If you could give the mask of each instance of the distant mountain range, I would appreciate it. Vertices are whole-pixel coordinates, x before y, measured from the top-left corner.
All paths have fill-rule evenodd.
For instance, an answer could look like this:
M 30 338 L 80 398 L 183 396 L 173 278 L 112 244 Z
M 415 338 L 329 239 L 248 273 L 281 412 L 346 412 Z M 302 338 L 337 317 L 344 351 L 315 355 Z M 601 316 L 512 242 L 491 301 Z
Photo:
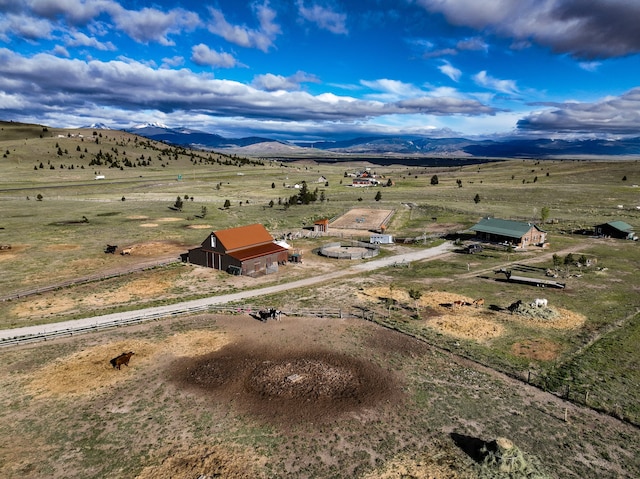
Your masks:
M 328 154 L 363 155 L 469 157 L 504 158 L 544 158 L 574 156 L 640 156 L 640 137 L 616 140 L 593 139 L 571 140 L 530 139 L 474 140 L 462 138 L 434 138 L 415 136 L 383 136 L 354 138 L 349 140 L 309 142 L 285 142 L 262 137 L 226 138 L 220 135 L 184 128 L 170 128 L 159 123 L 151 123 L 128 128 L 126 131 L 152 139 L 175 145 L 208 149 L 227 149 L 239 154 L 243 153 L 257 155 L 311 155 L 315 152 L 323 157 Z

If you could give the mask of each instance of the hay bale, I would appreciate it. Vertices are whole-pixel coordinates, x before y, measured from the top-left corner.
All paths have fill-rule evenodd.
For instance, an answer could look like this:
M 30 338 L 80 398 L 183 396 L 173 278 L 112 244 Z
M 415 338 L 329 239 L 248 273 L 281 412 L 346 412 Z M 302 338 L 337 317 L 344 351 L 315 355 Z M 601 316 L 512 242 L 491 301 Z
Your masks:
M 534 457 L 526 454 L 516 446 L 509 439 L 503 438 L 499 438 L 485 446 L 483 453 L 485 454 L 483 461 L 478 467 L 479 471 L 478 475 L 480 479 L 550 479 L 551 477 L 544 471 L 539 461 Z
M 532 306 L 526 303 L 521 303 L 514 309 L 513 313 L 528 318 L 540 321 L 553 321 L 559 316 L 558 311 L 551 307 L 540 307 Z

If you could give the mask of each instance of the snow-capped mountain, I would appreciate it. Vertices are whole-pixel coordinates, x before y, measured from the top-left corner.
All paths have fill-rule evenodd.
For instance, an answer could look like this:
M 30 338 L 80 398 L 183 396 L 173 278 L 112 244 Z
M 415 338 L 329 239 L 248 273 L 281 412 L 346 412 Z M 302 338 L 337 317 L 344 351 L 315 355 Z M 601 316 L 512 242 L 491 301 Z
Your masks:
M 640 155 L 640 138 L 632 138 L 613 141 L 592 139 L 582 140 L 519 139 L 487 140 L 472 140 L 464 138 L 433 138 L 417 136 L 391 136 L 363 137 L 346 140 L 307 142 L 302 143 L 284 142 L 262 137 L 226 138 L 220 135 L 184 128 L 172 128 L 157 122 L 130 127 L 127 131 L 152 139 L 176 145 L 207 149 L 232 149 L 235 153 L 258 154 L 274 154 L 277 150 L 283 154 L 293 149 L 302 150 L 316 149 L 334 153 L 358 155 L 403 155 L 440 157 L 539 158 L 564 157 L 574 155 L 592 155 L 605 156 Z
M 150 122 L 148 123 L 140 124 L 130 127 L 129 130 L 135 130 L 149 128 L 157 128 L 170 130 L 172 129 L 168 126 L 162 123 L 158 122 Z
M 89 129 L 103 130 L 107 130 L 112 129 L 103 123 L 91 123 L 93 124 L 87 126 L 83 126 L 82 128 Z

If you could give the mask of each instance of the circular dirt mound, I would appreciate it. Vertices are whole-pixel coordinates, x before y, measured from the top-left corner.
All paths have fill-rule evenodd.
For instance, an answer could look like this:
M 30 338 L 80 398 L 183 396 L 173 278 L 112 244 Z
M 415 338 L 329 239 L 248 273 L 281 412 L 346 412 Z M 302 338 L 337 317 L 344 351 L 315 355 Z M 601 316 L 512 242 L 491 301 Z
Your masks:
M 247 388 L 262 397 L 307 399 L 338 399 L 354 397 L 358 395 L 358 390 L 362 383 L 362 378 L 347 364 L 332 364 L 323 359 L 296 358 L 292 360 L 286 359 L 278 362 L 268 361 L 257 366 L 250 375 L 247 381 Z
M 247 412 L 275 421 L 329 420 L 338 414 L 372 406 L 400 393 L 392 374 L 369 362 L 365 362 L 344 354 L 326 351 L 290 351 L 256 350 L 250 345 L 236 345 L 221 349 L 215 353 L 178 362 L 173 373 L 174 380 L 180 386 L 209 395 L 212 399 L 226 401 L 231 400 Z

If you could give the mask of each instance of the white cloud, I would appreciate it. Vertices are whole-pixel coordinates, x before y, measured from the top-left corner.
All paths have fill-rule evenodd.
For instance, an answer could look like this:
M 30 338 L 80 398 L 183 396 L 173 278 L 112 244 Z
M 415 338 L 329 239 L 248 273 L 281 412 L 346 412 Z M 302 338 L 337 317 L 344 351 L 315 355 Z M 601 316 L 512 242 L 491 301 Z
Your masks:
M 483 39 L 479 37 L 473 37 L 457 42 L 456 46 L 459 50 L 482 51 L 487 51 L 489 47 L 487 43 Z
M 384 101 L 394 101 L 399 99 L 423 96 L 424 93 L 421 89 L 412 84 L 390 79 L 379 79 L 374 81 L 366 80 L 361 80 L 360 82 L 363 86 L 376 91 L 376 93 L 368 94 L 367 97 Z
M 497 79 L 488 75 L 486 71 L 482 71 L 473 76 L 474 81 L 480 86 L 493 90 L 504 93 L 509 94 L 514 94 L 518 93 L 518 88 L 516 82 L 513 80 L 503 80 Z
M 450 62 L 443 60 L 443 62 L 438 68 L 440 72 L 449 77 L 452 81 L 458 82 L 461 76 L 462 72 L 458 69 L 452 66 Z
M 68 50 L 64 47 L 60 45 L 56 45 L 53 50 L 52 53 L 55 55 L 64 57 L 69 58 L 70 56 Z
M 12 36 L 19 36 L 29 40 L 35 40 L 51 38 L 54 27 L 49 20 L 34 18 L 27 15 L 17 14 L 8 14 L 0 17 L 0 40 L 8 42 Z
M 315 96 L 303 91 L 265 91 L 234 81 L 215 79 L 206 74 L 196 74 L 188 70 L 155 69 L 136 61 L 86 61 L 60 58 L 47 54 L 25 57 L 6 49 L 0 49 L 0 92 L 23 99 L 27 104 L 20 112 L 0 107 L 0 113 L 15 118 L 23 118 L 33 111 L 42 113 L 54 109 L 61 115 L 89 106 L 138 111 L 142 109 L 155 110 L 168 114 L 172 112 L 191 111 L 212 117 L 229 116 L 293 122 L 300 121 L 337 121 L 354 122 L 384 115 L 426 113 L 434 115 L 479 114 L 492 114 L 495 110 L 473 99 L 441 97 L 431 97 L 410 85 L 391 80 L 380 80 L 371 83 L 392 93 L 395 97 L 406 96 L 403 100 L 381 101 L 363 100 L 325 93 Z
M 220 36 L 229 42 L 248 48 L 257 48 L 265 52 L 269 50 L 273 45 L 275 39 L 281 32 L 279 25 L 274 22 L 276 16 L 276 12 L 268 6 L 268 2 L 266 1 L 262 4 L 254 5 L 255 12 L 260 24 L 260 29 L 251 29 L 245 26 L 233 25 L 228 22 L 221 10 L 210 7 L 208 8 L 212 18 L 208 26 L 208 30 L 212 33 Z
M 180 66 L 184 64 L 184 57 L 180 56 L 172 56 L 174 57 L 163 58 L 162 61 L 162 67 L 165 68 L 170 68 Z
M 299 90 L 302 83 L 319 83 L 318 79 L 315 75 L 311 75 L 300 71 L 293 75 L 286 77 L 284 76 L 271 74 L 257 75 L 252 82 L 252 86 L 267 91 L 274 91 L 283 90 L 288 91 Z
M 216 67 L 231 68 L 237 66 L 237 61 L 232 55 L 224 52 L 220 53 L 210 49 L 206 44 L 199 44 L 192 47 L 192 55 L 191 60 L 198 65 L 206 65 Z
M 96 38 L 90 37 L 81 32 L 75 31 L 67 35 L 65 41 L 66 46 L 73 47 L 89 47 L 104 51 L 115 51 L 116 48 L 111 41 L 103 43 L 97 40 Z
M 35 15 L 44 17 L 53 20 L 60 16 L 64 16 L 71 24 L 84 24 L 97 17 L 102 13 L 119 5 L 115 2 L 110 0 L 30 0 L 25 3 Z
M 549 47 L 558 52 L 566 52 L 580 58 L 590 59 L 623 56 L 640 52 L 640 35 L 637 25 L 637 20 L 640 16 L 640 2 L 625 0 L 498 0 L 489 1 L 467 0 L 417 0 L 418 4 L 431 12 L 442 13 L 452 24 L 468 26 L 483 31 L 492 31 L 500 35 L 512 38 L 518 42 L 530 40 Z
M 169 39 L 169 34 L 179 34 L 183 29 L 190 30 L 195 28 L 200 24 L 200 20 L 197 14 L 181 9 L 175 9 L 165 12 L 152 8 L 146 8 L 137 11 L 131 10 L 127 10 L 118 6 L 110 9 L 111 15 L 117 27 L 133 39 L 142 43 L 157 42 L 163 45 L 170 46 L 175 45 L 174 41 Z
M 589 62 L 579 62 L 579 64 L 578 64 L 580 68 L 586 71 L 593 72 L 597 70 L 601 65 L 601 62 L 593 61 Z
M 556 132 L 591 133 L 598 134 L 604 133 L 637 135 L 640 118 L 640 87 L 631 90 L 619 96 L 606 97 L 599 101 L 591 103 L 569 102 L 553 105 L 555 108 L 534 112 L 519 121 L 518 128 L 524 130 L 547 132 L 551 131 Z
M 297 3 L 299 15 L 307 21 L 314 23 L 320 28 L 335 34 L 348 34 L 348 30 L 346 26 L 347 15 L 343 13 L 339 13 L 329 8 L 317 4 L 313 4 L 309 7 L 306 7 L 303 0 L 298 0 Z

